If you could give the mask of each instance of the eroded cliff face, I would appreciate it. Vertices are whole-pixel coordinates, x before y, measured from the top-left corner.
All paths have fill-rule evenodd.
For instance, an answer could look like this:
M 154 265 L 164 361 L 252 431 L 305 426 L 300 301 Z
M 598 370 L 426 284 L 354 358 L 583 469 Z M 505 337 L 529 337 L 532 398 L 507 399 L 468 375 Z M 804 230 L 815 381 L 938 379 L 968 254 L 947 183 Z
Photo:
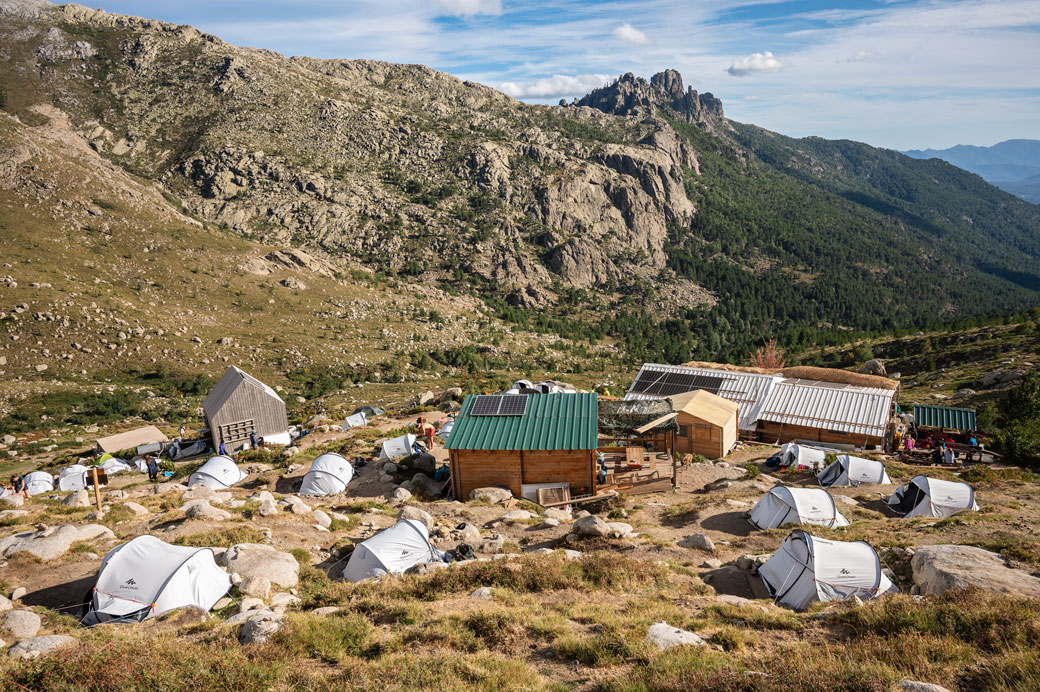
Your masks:
M 596 289 L 637 278 L 658 278 L 665 265 L 669 224 L 689 225 L 697 211 L 684 192 L 683 177 L 700 173 L 696 155 L 658 112 L 719 128 L 724 121 L 718 99 L 682 89 L 681 77 L 669 70 L 647 82 L 627 75 L 583 100 L 585 105 L 567 108 L 524 105 L 495 90 L 417 65 L 287 58 L 272 52 L 235 47 L 190 28 L 77 7 L 4 2 L 0 40 L 6 59 L 0 71 L 10 88 L 9 110 L 48 102 L 65 113 L 95 150 L 134 173 L 156 181 L 202 219 L 266 241 L 323 252 L 330 260 L 347 257 L 386 271 L 406 271 L 436 280 L 466 274 L 502 287 L 513 303 L 534 307 L 554 301 L 553 283 Z M 688 286 L 674 294 L 713 300 Z

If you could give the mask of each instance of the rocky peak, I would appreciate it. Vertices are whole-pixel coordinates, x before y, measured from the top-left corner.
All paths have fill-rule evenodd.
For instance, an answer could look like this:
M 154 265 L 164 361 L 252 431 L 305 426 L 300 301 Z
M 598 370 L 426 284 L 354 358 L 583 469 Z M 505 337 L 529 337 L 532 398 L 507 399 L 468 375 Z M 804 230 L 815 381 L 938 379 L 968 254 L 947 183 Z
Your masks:
M 726 128 L 722 103 L 710 93 L 699 94 L 693 87 L 684 90 L 682 75 L 676 70 L 669 69 L 652 76 L 649 82 L 630 73 L 622 75 L 610 85 L 595 90 L 576 102 L 577 106 L 588 106 L 610 114 L 625 116 L 652 117 L 659 109 L 667 109 L 673 115 L 686 122 L 697 124 L 707 129 Z

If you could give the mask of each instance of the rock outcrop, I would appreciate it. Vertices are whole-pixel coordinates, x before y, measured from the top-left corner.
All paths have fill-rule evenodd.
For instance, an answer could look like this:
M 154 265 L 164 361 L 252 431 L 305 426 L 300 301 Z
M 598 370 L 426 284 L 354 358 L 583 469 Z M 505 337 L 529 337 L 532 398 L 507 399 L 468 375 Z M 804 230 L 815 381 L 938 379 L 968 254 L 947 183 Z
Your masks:
M 1022 570 L 1009 568 L 1001 555 L 975 547 L 959 545 L 934 545 L 918 547 L 911 561 L 914 582 L 923 594 L 940 594 L 950 590 L 973 588 L 997 592 L 1019 597 L 1040 598 L 1040 579 Z

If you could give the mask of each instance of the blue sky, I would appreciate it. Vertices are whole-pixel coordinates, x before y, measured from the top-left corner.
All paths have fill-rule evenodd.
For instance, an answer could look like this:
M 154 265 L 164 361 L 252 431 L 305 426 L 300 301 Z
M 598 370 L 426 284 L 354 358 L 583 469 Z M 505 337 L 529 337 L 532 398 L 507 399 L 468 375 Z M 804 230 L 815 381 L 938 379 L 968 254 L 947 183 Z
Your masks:
M 721 97 L 727 116 L 791 135 L 854 139 L 890 148 L 944 148 L 958 143 L 987 145 L 1011 138 L 1040 138 L 1040 0 L 868 0 L 783 2 L 770 0 L 613 0 L 601 3 L 590 0 L 303 0 L 291 3 L 268 0 L 105 0 L 105 10 L 193 25 L 233 43 L 322 58 L 364 58 L 422 64 L 499 88 L 524 101 L 550 103 L 579 96 L 627 71 L 647 77 L 665 68 L 679 69 L 688 85 Z

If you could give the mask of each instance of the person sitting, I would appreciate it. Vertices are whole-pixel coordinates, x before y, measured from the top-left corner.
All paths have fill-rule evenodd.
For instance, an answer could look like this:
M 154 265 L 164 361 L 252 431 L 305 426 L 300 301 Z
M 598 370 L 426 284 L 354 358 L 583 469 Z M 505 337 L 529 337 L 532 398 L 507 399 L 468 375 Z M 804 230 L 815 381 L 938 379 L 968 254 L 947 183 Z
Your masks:
M 23 477 L 17 474 L 11 476 L 11 488 L 15 495 L 21 495 L 26 498 L 29 498 L 29 494 L 27 486 Z

